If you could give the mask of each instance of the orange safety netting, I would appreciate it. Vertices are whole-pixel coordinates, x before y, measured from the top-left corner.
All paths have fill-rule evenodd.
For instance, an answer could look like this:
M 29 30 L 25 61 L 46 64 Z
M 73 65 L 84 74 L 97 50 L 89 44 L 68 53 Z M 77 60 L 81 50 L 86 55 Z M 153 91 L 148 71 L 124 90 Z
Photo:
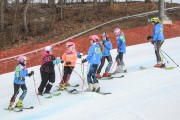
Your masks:
M 2 59 L 17 55 L 32 51 L 46 46 L 51 44 L 53 43 L 46 43 L 44 44 L 30 45 L 20 48 L 12 49 L 4 51 L 0 51 L 0 74 L 2 74 L 8 72 L 13 71 L 17 65 L 17 58 L 13 58 L 5 60 Z M 143 43 L 148 42 L 146 38 L 148 35 L 152 35 L 152 31 L 153 27 L 152 25 L 148 25 L 148 26 L 132 28 L 131 29 L 123 30 L 124 34 L 125 34 L 125 38 L 127 42 L 127 46 Z M 164 25 L 164 34 L 166 39 L 175 37 L 180 36 L 180 21 L 175 21 L 177 22 L 173 22 L 173 24 L 169 25 Z M 90 42 L 89 42 L 87 37 L 80 37 L 69 40 L 76 44 L 76 50 L 85 54 L 87 54 L 87 52 L 90 46 Z M 28 61 L 27 66 L 29 67 L 39 65 L 41 64 L 41 62 L 43 50 L 39 51 L 36 51 L 32 53 L 25 55 L 28 57 Z M 65 47 L 65 42 L 63 43 L 61 43 L 54 46 L 54 55 L 57 57 L 61 57 L 66 48 Z M 116 46 L 116 39 L 113 33 L 108 33 L 110 39 L 113 45 L 113 48 L 117 47 Z M 101 34 L 102 33 L 97 34 L 100 36 Z

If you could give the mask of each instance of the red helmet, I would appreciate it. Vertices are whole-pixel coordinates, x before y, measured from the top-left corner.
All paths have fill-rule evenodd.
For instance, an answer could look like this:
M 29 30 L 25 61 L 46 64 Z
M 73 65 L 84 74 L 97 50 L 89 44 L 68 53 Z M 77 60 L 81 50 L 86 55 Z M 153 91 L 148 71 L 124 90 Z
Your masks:
M 22 63 L 27 60 L 27 57 L 22 55 L 18 57 L 18 62 L 21 62 Z
M 71 47 L 75 48 L 75 43 L 73 42 L 67 42 L 66 45 L 67 48 L 73 46 Z
M 115 28 L 114 30 L 114 34 L 117 36 L 121 34 L 121 32 L 120 28 Z
M 99 41 L 99 37 L 96 35 L 91 35 L 90 37 L 89 35 L 89 40 L 93 40 L 93 42 L 98 42 Z

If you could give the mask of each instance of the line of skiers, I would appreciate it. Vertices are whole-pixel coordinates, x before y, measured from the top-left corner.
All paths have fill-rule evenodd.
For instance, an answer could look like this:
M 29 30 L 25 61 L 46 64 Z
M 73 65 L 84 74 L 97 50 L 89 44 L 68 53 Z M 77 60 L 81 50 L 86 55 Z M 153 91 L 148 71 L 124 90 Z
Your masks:
M 40 68 L 41 78 L 42 80 L 38 89 L 38 93 L 39 95 L 46 94 L 50 94 L 51 89 L 55 80 L 55 73 L 54 66 L 60 63 L 62 63 L 64 67 L 63 70 L 64 71 L 62 79 L 60 82 L 59 87 L 60 90 L 64 90 L 69 84 L 69 80 L 72 72 L 75 66 L 75 65 L 77 58 L 81 58 L 82 54 L 76 51 L 74 42 L 67 42 L 66 45 L 67 50 L 66 50 L 63 55 L 61 60 L 60 57 L 55 58 L 53 54 L 53 48 L 50 46 L 45 47 L 44 52 L 44 54 L 42 60 L 42 64 Z M 87 75 L 88 88 L 84 91 L 92 91 L 99 92 L 100 90 L 99 84 L 97 78 L 106 77 L 110 77 L 110 69 L 113 63 L 110 51 L 112 48 L 112 44 L 109 38 L 107 33 L 103 33 L 101 36 L 102 38 L 101 42 L 97 35 L 93 35 L 89 36 L 90 45 L 91 45 L 88 51 L 88 54 L 86 58 L 82 60 L 82 64 L 86 62 L 88 62 L 90 66 Z M 28 72 L 26 65 L 27 57 L 21 55 L 18 59 L 18 65 L 15 70 L 14 81 L 14 93 L 10 101 L 9 109 L 12 109 L 16 98 L 19 92 L 20 87 L 21 88 L 23 92 L 19 98 L 19 99 L 15 107 L 21 107 L 23 106 L 22 102 L 27 92 L 27 88 L 25 82 L 25 77 L 30 77 L 34 75 L 34 71 Z M 157 60 L 157 65 L 156 63 L 155 67 L 161 67 L 165 66 L 160 56 L 159 50 L 163 43 L 164 39 L 162 24 L 160 23 L 158 18 L 152 18 L 151 21 L 154 25 L 153 34 L 153 36 L 148 36 L 147 39 L 152 39 L 152 44 L 153 44 L 155 48 L 155 52 Z M 121 73 L 126 71 L 125 65 L 123 61 L 123 56 L 126 52 L 126 41 L 124 35 L 124 33 L 119 29 L 121 28 L 115 28 L 114 30 L 114 34 L 116 37 L 117 45 L 116 43 L 117 51 L 117 56 L 115 61 L 117 62 L 117 67 L 115 71 L 117 73 Z M 108 62 L 108 64 L 103 75 L 101 77 L 101 71 L 104 65 L 105 61 L 106 58 Z

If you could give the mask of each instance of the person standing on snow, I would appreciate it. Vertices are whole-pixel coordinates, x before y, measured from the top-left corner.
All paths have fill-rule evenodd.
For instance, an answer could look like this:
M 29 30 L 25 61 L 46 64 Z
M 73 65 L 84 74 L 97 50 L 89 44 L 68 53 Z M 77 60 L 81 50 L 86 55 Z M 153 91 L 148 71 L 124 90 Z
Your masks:
M 71 42 L 67 42 L 66 45 L 67 50 L 65 51 L 62 57 L 62 62 L 60 63 L 64 63 L 64 72 L 63 77 L 60 83 L 59 89 L 62 90 L 66 89 L 66 88 L 69 84 L 69 82 L 68 82 L 73 70 L 75 66 L 75 63 L 77 59 L 77 51 L 75 49 L 75 43 Z
M 163 26 L 163 24 L 159 23 L 159 19 L 156 17 L 153 18 L 150 19 L 152 20 L 150 20 L 153 25 L 154 25 L 153 32 L 153 36 L 149 36 L 147 37 L 148 41 L 150 39 L 152 39 L 151 43 L 154 45 L 156 58 L 157 60 L 157 64 L 153 66 L 156 67 L 160 68 L 165 67 L 165 63 L 164 65 L 163 60 L 161 56 L 160 55 L 160 49 L 164 41 Z
M 101 45 L 100 45 L 98 41 L 99 41 L 99 37 L 96 35 L 93 35 L 89 36 L 89 38 L 91 45 L 88 51 L 88 55 L 84 60 L 83 58 L 82 63 L 84 63 L 88 61 L 90 64 L 89 70 L 87 74 L 88 87 L 89 86 L 85 91 L 91 91 L 100 92 L 100 89 L 98 81 L 96 77 L 96 71 L 98 67 L 98 66 L 100 63 L 100 61 L 102 57 L 102 52 L 101 52 L 103 49 Z
M 127 71 L 125 67 L 125 65 L 123 61 L 123 54 L 127 53 L 126 52 L 126 41 L 124 35 L 124 33 L 119 29 L 121 28 L 115 28 L 114 31 L 115 37 L 116 35 L 117 45 L 117 51 L 118 53 L 116 59 L 117 63 L 117 67 L 115 71 L 115 73 L 123 73 Z
M 22 101 L 23 101 L 25 97 L 27 92 L 27 88 L 25 82 L 25 77 L 29 76 L 30 78 L 33 74 L 34 76 L 34 71 L 32 71 L 29 73 L 28 74 L 28 70 L 26 66 L 27 61 L 27 57 L 25 56 L 19 56 L 18 61 L 19 65 L 18 63 L 18 67 L 17 65 L 15 69 L 14 82 L 14 93 L 12 97 L 11 96 L 10 104 L 8 108 L 9 110 L 13 109 L 13 106 L 16 98 L 19 93 L 19 89 L 21 88 L 23 92 L 19 98 L 19 99 L 15 107 L 21 107 L 19 108 L 23 107 Z
M 41 78 L 42 80 L 38 89 L 38 95 L 42 95 L 43 93 L 47 94 L 51 94 L 50 91 L 52 87 L 54 82 L 55 82 L 55 74 L 54 65 L 60 63 L 60 59 L 55 59 L 55 56 L 53 54 L 53 48 L 50 46 L 46 46 L 44 50 L 44 55 L 42 59 L 42 64 L 40 68 Z M 45 92 L 44 90 L 45 87 Z
M 108 37 L 108 34 L 107 33 L 103 33 L 102 36 L 102 41 L 99 43 L 103 44 L 104 50 L 102 53 L 102 55 L 103 55 L 101 59 L 101 63 L 99 67 L 98 68 L 96 76 L 96 78 L 101 78 L 100 72 L 101 74 L 101 69 L 103 68 L 105 61 L 106 58 L 108 62 L 107 68 L 106 66 L 105 73 L 104 72 L 103 77 L 110 77 L 110 73 L 109 72 L 112 65 L 112 59 L 110 51 L 112 48 L 112 44 Z

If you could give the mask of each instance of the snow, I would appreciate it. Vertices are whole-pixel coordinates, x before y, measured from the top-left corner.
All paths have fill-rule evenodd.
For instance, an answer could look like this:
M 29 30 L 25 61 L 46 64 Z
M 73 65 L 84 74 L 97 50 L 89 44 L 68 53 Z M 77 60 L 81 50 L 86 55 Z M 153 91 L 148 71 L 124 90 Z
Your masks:
M 99 81 L 100 83 L 101 91 L 106 92 L 112 92 L 112 94 L 104 96 L 96 93 L 86 93 L 75 95 L 70 95 L 65 92 L 60 92 L 63 94 L 60 96 L 54 96 L 50 99 L 47 99 L 41 96 L 39 96 L 41 104 L 40 106 L 36 96 L 33 78 L 27 78 L 26 82 L 28 90 L 27 96 L 23 102 L 24 106 L 29 106 L 33 105 L 35 109 L 29 110 L 25 110 L 21 113 L 17 113 L 3 110 L 3 109 L 8 107 L 10 99 L 13 93 L 13 80 L 14 72 L 4 74 L 0 76 L 1 83 L 0 86 L 1 91 L 0 93 L 1 99 L 0 106 L 0 110 L 1 120 L 61 120 L 180 120 L 179 110 L 180 112 L 180 68 L 175 65 L 170 59 L 168 59 L 169 63 L 167 66 L 172 66 L 177 67 L 171 70 L 166 70 L 158 68 L 154 68 L 153 66 L 155 63 L 155 57 L 153 47 L 149 42 L 144 44 L 136 45 L 127 47 L 127 53 L 124 57 L 125 63 L 129 73 L 124 73 L 125 77 L 123 78 L 118 78 L 111 80 L 104 80 Z M 179 65 L 180 62 L 180 53 L 179 55 L 180 47 L 180 37 L 176 37 L 165 41 L 163 45 L 162 49 L 170 55 Z M 36 89 L 37 89 L 40 83 L 41 79 L 39 71 L 39 66 L 28 68 L 35 71 L 35 75 Z M 78 83 L 82 85 L 82 81 L 74 71 L 69 82 L 72 84 Z M 56 65 L 56 82 L 52 90 L 56 89 L 55 86 L 59 84 L 60 78 L 59 72 Z M 75 70 L 81 75 L 81 66 L 77 63 Z M 116 50 L 111 50 L 112 56 L 114 59 L 116 55 Z M 144 70 L 139 70 L 140 65 L 149 68 Z M 85 75 L 87 71 L 87 67 L 85 67 Z M 82 86 L 81 86 L 76 89 L 81 90 Z M 80 59 L 76 62 L 80 63 Z M 20 95 L 22 92 L 20 90 Z M 87 87 L 85 84 L 85 88 Z

